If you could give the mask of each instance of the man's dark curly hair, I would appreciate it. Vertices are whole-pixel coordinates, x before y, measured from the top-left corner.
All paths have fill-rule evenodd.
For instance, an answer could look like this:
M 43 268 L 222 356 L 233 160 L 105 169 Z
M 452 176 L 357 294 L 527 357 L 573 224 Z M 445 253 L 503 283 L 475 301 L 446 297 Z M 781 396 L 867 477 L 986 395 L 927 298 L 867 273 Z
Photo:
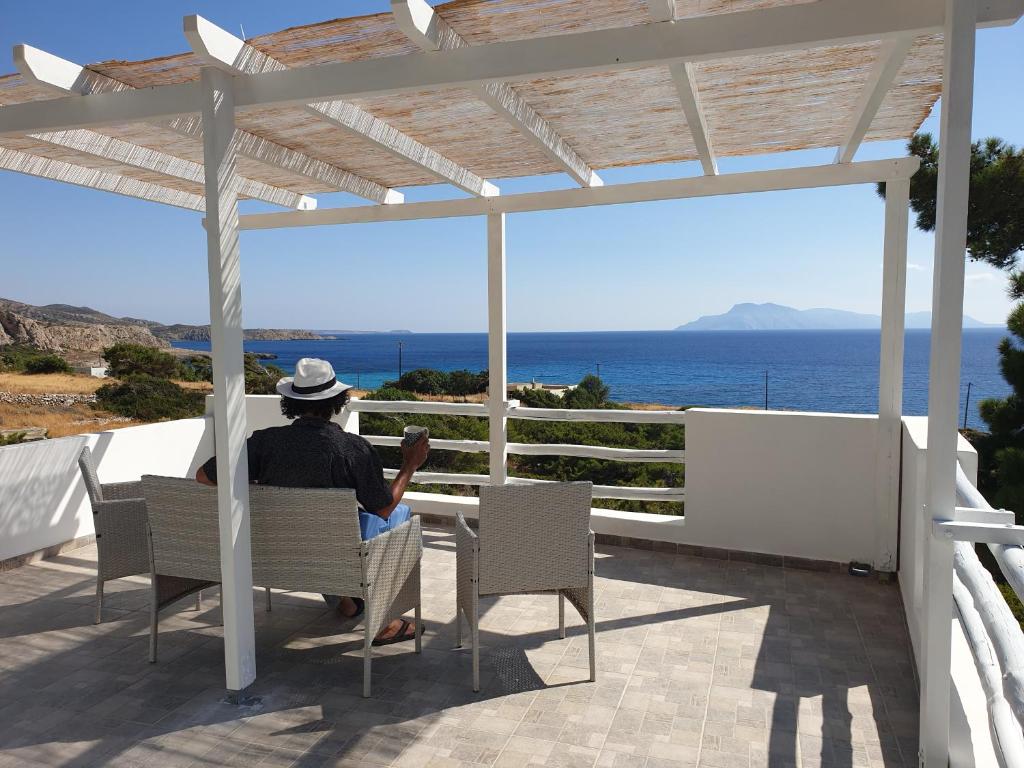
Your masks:
M 292 419 L 303 417 L 314 417 L 329 420 L 334 416 L 340 413 L 349 400 L 349 391 L 344 391 L 330 398 L 318 400 L 305 400 L 281 396 L 281 411 L 285 418 Z

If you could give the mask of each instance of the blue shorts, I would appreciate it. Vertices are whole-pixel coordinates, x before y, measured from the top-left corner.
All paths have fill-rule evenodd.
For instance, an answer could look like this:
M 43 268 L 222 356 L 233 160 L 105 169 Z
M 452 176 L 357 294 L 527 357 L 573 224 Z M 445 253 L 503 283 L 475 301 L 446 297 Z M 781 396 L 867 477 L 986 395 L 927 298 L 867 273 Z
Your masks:
M 398 504 L 386 520 L 378 515 L 367 512 L 360 508 L 358 512 L 361 537 L 362 541 L 367 541 L 391 530 L 410 520 L 411 516 L 411 508 L 405 504 Z M 336 609 L 340 603 L 342 597 L 324 594 L 323 598 L 330 607 Z
M 358 512 L 361 536 L 361 540 L 368 541 L 410 520 L 411 516 L 411 508 L 405 504 L 398 504 L 386 520 L 375 514 L 367 512 L 361 508 Z

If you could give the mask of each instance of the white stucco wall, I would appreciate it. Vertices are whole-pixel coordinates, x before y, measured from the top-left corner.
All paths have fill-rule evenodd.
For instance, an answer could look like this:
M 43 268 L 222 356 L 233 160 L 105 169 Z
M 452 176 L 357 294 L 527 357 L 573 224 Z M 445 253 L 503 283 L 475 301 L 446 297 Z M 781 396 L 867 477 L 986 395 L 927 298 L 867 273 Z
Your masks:
M 824 560 L 872 562 L 875 545 L 876 465 L 875 453 L 878 428 L 877 416 L 741 410 L 691 409 L 686 416 L 686 542 L 691 544 Z
M 33 552 L 93 533 L 92 515 L 77 463 L 82 446 L 89 445 L 92 449 L 101 483 L 135 480 L 147 473 L 183 477 L 194 472 L 201 456 L 212 453 L 212 429 L 207 419 L 191 419 L 10 446 L 0 448 L 0 560 Z

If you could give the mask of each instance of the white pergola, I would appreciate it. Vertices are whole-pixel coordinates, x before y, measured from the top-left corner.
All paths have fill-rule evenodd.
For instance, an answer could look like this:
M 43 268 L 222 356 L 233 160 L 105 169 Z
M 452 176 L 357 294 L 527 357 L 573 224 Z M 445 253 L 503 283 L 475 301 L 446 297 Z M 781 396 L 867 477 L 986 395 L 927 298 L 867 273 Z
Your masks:
M 151 62 L 112 62 L 84 67 L 28 46 L 15 47 L 16 74 L 0 81 L 0 168 L 200 211 L 206 214 L 214 378 L 227 688 L 239 693 L 255 680 L 241 309 L 239 230 L 475 216 L 487 217 L 490 393 L 506 393 L 505 214 L 624 203 L 886 182 L 879 413 L 877 569 L 894 570 L 898 503 L 909 180 L 919 165 L 915 158 L 853 162 L 864 140 L 908 138 L 926 116 L 942 87 L 941 147 L 929 391 L 928 508 L 936 521 L 956 520 L 955 471 L 975 35 L 977 26 L 1013 24 L 1024 12 L 1024 0 L 600 0 L 589 3 L 529 0 L 464 1 L 433 9 L 423 0 L 392 0 L 392 13 L 315 25 L 244 41 L 195 15 L 184 20 L 190 53 Z M 945 766 L 948 754 L 952 540 L 933 536 L 928 542 L 927 616 L 921 701 L 922 765 Z M 837 148 L 831 165 L 720 175 L 720 157 L 816 146 Z M 672 161 L 699 160 L 703 176 L 605 186 L 595 168 Z M 565 172 L 577 188 L 503 196 L 486 177 Z M 490 483 L 505 483 L 508 402 L 490 398 Z M 407 204 L 397 186 L 447 182 L 469 196 Z M 346 191 L 370 201 L 368 205 L 316 210 L 315 192 Z M 238 216 L 238 198 L 258 199 L 293 210 Z

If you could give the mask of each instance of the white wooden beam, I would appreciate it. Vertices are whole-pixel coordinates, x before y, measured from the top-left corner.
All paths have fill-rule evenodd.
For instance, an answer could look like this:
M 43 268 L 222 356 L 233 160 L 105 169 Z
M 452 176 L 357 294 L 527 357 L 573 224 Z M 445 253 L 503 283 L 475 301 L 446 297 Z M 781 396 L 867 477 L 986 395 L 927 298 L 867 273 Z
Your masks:
M 878 441 L 876 452 L 876 511 L 874 568 L 880 571 L 891 572 L 896 570 L 899 528 L 901 467 L 903 383 L 909 193 L 909 178 L 886 182 L 885 219 L 883 261 L 879 380 Z
M 597 71 L 611 71 L 682 61 L 700 61 L 798 50 L 827 45 L 872 41 L 904 34 L 929 34 L 941 31 L 946 14 L 942 0 L 823 0 L 743 12 L 695 17 L 668 23 L 638 25 L 486 44 L 442 52 L 424 53 L 329 64 L 235 78 L 237 105 L 309 103 L 328 99 L 378 96 L 499 81 L 511 82 Z M 1012 23 L 1024 13 L 1024 0 L 987 0 L 978 18 L 983 25 Z
M 452 184 L 474 195 L 487 197 L 499 194 L 497 187 L 453 161 L 351 103 L 333 100 L 302 105 L 307 112 L 429 172 L 444 182 Z M 253 74 L 288 71 L 287 66 L 197 14 L 184 17 L 184 32 L 194 52 L 207 63 L 237 74 Z
M 488 342 L 488 405 L 489 427 L 489 475 L 491 484 L 504 485 L 507 480 L 507 431 L 508 413 L 507 390 L 507 330 L 506 287 L 507 275 L 505 241 L 505 215 L 500 213 L 487 215 Z
M 718 174 L 717 162 L 697 87 L 694 64 L 690 62 L 676 62 L 669 67 L 692 138 L 705 174 L 714 175 Z
M 895 78 L 903 64 L 915 38 L 911 35 L 903 35 L 883 42 L 878 58 L 855 108 L 843 140 L 837 150 L 835 163 L 850 163 L 864 138 Z
M 935 255 L 934 259 L 928 409 L 928 438 L 926 472 L 926 515 L 936 521 L 954 518 L 956 503 L 956 478 L 966 238 L 967 234 L 976 28 L 978 8 L 977 0 L 947 0 L 944 39 L 944 74 L 941 100 L 939 170 L 937 189 Z M 921 674 L 919 765 L 928 768 L 946 767 L 949 760 L 951 632 L 953 565 L 953 541 L 929 535 L 926 541 L 923 619 L 923 670 Z
M 0 169 L 102 191 L 197 211 L 205 210 L 204 200 L 201 196 L 102 171 L 75 166 L 65 162 L 29 154 L 0 146 Z
M 582 186 L 600 186 L 603 181 L 566 141 L 512 87 L 504 83 L 496 82 L 469 87 L 471 91 L 558 165 Z M 414 43 L 424 51 L 446 51 L 469 46 L 465 39 L 445 21 L 423 0 L 392 0 L 392 10 L 397 26 Z
M 307 212 L 292 212 L 245 215 L 240 218 L 240 228 L 245 230 L 430 219 L 539 211 L 760 192 L 873 183 L 893 179 L 909 178 L 919 167 L 920 160 L 914 156 L 899 159 L 707 176 L 509 195 L 485 199 L 464 199 L 410 203 L 400 206 L 365 206 L 325 209 Z
M 205 230 L 207 235 L 214 397 L 214 422 L 216 454 L 226 684 L 229 692 L 239 693 L 253 683 L 256 675 L 249 506 L 249 479 L 246 444 L 246 420 L 240 254 L 237 226 L 238 221 L 234 113 L 230 76 L 214 68 L 202 68 L 200 82 L 203 94 L 204 160 L 207 217 Z
M 200 164 L 86 129 L 74 129 L 67 131 L 33 134 L 32 138 L 52 145 L 69 149 L 104 160 L 110 160 L 132 167 L 199 184 L 204 184 L 203 168 Z M 240 184 L 240 194 L 274 204 L 299 210 L 311 210 L 316 208 L 315 199 L 295 192 L 248 179 L 241 179 Z
M 236 76 L 233 85 L 236 107 L 300 104 L 336 99 L 362 98 L 499 81 L 511 82 L 595 71 L 612 71 L 684 61 L 699 61 L 798 50 L 819 46 L 870 41 L 908 34 L 919 35 L 941 32 L 946 15 L 943 0 L 820 0 L 816 2 L 677 20 L 673 23 L 649 24 L 486 44 L 444 52 L 422 53 L 303 67 L 280 72 Z M 76 97 L 13 105 L 0 109 L 0 136 L 141 121 L 197 112 L 201 94 L 195 82 L 130 92 L 102 94 L 90 98 L 91 105 Z M 1024 0 L 987 0 L 977 15 L 979 27 L 1013 24 L 1024 12 Z
M 401 193 L 247 132 L 239 131 L 238 153 L 265 164 L 285 169 L 331 187 L 381 203 L 401 203 L 404 197 Z M 127 84 L 84 68 L 79 65 L 28 45 L 17 45 L 14 49 L 15 65 L 23 77 L 60 92 L 90 97 L 86 105 L 109 98 L 106 94 L 117 93 L 121 94 L 160 91 L 171 86 L 137 91 Z M 176 114 L 166 120 L 143 119 L 198 141 L 202 142 L 202 128 L 197 109 L 185 111 L 196 113 L 184 116 Z M 315 199 L 300 195 L 295 207 L 299 209 L 316 208 Z
M 648 13 L 653 22 L 675 21 L 675 0 L 647 0 Z

